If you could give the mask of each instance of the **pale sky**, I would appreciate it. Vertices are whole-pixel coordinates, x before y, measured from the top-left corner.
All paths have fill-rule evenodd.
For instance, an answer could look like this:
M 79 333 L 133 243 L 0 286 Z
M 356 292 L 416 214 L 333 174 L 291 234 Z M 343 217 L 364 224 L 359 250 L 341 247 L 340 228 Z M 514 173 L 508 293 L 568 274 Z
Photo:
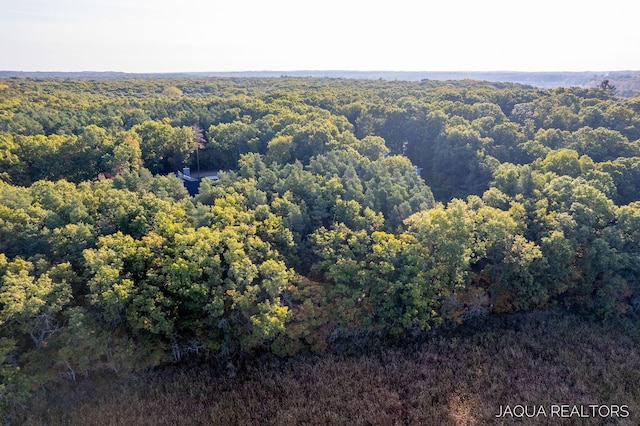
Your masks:
M 597 71 L 640 70 L 640 33 L 637 29 L 636 6 L 629 0 L 592 1 L 588 0 L 442 0 L 432 1 L 398 0 L 389 1 L 329 0 L 318 1 L 288 0 L 0 0 L 0 70 L 27 71 L 88 71 L 167 72 L 334 70 L 393 71 Z

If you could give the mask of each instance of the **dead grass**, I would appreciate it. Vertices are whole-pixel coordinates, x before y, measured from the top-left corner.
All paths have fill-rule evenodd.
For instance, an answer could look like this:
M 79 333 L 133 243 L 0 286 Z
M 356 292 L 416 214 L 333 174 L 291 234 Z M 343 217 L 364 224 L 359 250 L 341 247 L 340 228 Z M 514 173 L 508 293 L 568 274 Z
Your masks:
M 262 361 L 246 368 L 233 377 L 209 367 L 170 368 L 126 381 L 94 378 L 77 384 L 53 387 L 32 399 L 25 410 L 16 410 L 11 414 L 15 424 L 40 425 L 367 425 L 600 424 L 640 425 L 640 356 L 637 323 L 617 326 L 584 322 L 574 316 L 556 312 L 501 317 L 478 330 L 431 337 L 425 342 L 402 348 L 387 348 L 361 356 L 330 354 L 319 357 L 298 357 L 283 361 Z M 539 417 L 535 419 L 496 419 L 500 405 L 553 405 L 628 404 L 630 416 L 625 419 L 555 419 Z

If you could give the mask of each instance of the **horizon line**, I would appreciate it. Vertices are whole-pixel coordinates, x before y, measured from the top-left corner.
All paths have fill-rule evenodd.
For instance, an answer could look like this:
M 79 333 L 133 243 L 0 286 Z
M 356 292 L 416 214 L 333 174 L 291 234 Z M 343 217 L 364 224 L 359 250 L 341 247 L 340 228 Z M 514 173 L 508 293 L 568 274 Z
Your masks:
M 594 70 L 571 71 L 565 70 L 526 71 L 518 70 L 415 70 L 365 69 L 256 69 L 234 70 L 189 71 L 129 71 L 107 70 L 74 70 L 70 71 L 52 70 L 28 70 L 0 69 L 0 73 L 46 73 L 69 74 L 89 73 L 118 74 L 217 74 L 240 73 L 303 73 L 307 72 L 320 73 L 395 73 L 407 74 L 428 73 L 516 73 L 527 74 L 536 73 L 540 74 L 549 73 L 564 73 L 568 74 L 585 73 L 608 73 L 631 72 L 640 72 L 640 70 L 628 69 Z

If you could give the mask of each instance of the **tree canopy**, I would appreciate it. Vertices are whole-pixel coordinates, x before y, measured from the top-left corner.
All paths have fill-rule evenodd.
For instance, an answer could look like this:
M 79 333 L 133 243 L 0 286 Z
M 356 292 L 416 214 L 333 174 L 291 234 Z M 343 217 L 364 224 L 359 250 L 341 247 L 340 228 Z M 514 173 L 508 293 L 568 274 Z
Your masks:
M 339 335 L 367 334 L 397 340 L 446 325 L 467 325 L 486 315 L 561 306 L 599 318 L 640 314 L 640 113 L 638 96 L 622 100 L 605 84 L 593 89 L 571 88 L 540 90 L 525 86 L 472 81 L 412 82 L 297 78 L 278 78 L 138 79 L 88 80 L 7 78 L 0 80 L 0 397 L 9 404 L 54 377 L 71 378 L 107 370 L 122 374 L 184 359 L 237 360 L 261 350 L 283 356 L 302 351 L 324 352 Z M 217 172 L 217 180 L 201 179 L 197 195 L 190 195 L 175 173 L 185 167 Z

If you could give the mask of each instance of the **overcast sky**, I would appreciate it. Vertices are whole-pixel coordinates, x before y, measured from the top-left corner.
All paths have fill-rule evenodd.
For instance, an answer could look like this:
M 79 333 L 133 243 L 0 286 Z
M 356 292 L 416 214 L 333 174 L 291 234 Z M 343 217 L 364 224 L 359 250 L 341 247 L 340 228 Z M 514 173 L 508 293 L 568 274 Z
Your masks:
M 640 70 L 640 35 L 635 8 L 629 0 L 609 0 L 605 2 L 554 0 L 519 1 L 513 0 L 352 1 L 348 0 L 305 1 L 301 0 L 19 0 L 0 0 L 0 70 L 29 71 L 91 71 L 166 72 L 291 70 L 488 71 L 595 71 Z

